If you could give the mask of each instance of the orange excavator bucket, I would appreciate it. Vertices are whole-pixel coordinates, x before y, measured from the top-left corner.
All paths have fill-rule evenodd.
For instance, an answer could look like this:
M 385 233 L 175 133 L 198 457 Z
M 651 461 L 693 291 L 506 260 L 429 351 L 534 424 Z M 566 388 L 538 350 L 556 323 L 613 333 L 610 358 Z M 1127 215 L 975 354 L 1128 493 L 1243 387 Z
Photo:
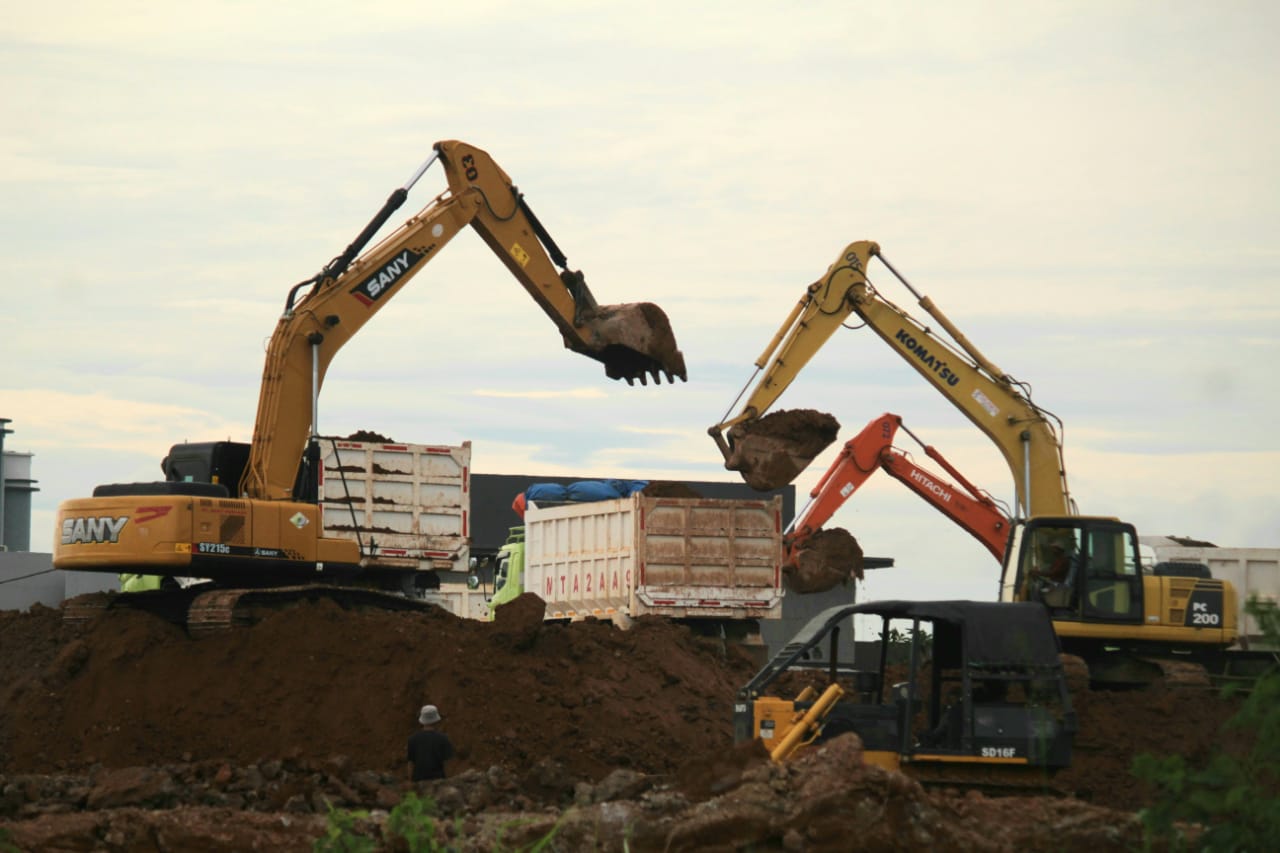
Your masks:
M 614 305 L 595 305 L 581 310 L 576 319 L 580 331 L 584 331 L 582 353 L 603 362 L 608 378 L 625 380 L 631 385 L 638 378 L 643 386 L 650 376 L 658 384 L 664 375 L 670 383 L 677 377 L 687 382 L 687 372 L 682 353 L 678 348 L 667 316 L 661 308 L 651 303 L 626 303 Z
M 864 559 L 862 549 L 852 534 L 842 528 L 821 529 L 792 542 L 785 542 L 786 558 L 782 569 L 792 589 L 801 594 L 822 592 L 848 582 L 850 578 L 863 579 Z
M 726 469 L 738 471 L 748 485 L 759 491 L 768 491 L 783 487 L 796 478 L 838 435 L 839 423 L 832 415 L 811 410 L 779 410 L 758 419 L 745 421 L 732 426 L 727 433 L 729 451 L 726 456 Z

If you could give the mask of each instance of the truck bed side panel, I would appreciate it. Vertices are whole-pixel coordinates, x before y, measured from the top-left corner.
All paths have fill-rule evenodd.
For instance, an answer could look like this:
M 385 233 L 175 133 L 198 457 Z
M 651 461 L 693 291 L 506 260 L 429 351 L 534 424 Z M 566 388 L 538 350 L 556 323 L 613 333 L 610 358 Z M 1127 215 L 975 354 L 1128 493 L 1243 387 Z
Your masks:
M 466 572 L 469 558 L 470 471 L 471 443 L 458 446 L 381 443 L 326 439 L 322 441 L 323 466 L 322 501 L 325 535 L 360 540 L 366 565 L 375 566 Z
M 638 494 L 622 499 L 548 507 L 531 507 L 526 514 L 526 587 L 545 599 L 549 618 L 653 614 L 682 618 L 754 619 L 779 618 L 781 607 L 781 500 L 757 501 L 651 497 Z

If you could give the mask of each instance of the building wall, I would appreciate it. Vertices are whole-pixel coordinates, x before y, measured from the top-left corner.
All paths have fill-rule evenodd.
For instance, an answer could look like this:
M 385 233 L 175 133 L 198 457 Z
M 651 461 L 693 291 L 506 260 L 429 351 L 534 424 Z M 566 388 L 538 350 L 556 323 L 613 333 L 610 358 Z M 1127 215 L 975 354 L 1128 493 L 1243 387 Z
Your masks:
M 30 547 L 31 512 L 31 494 L 38 489 L 31 477 L 31 462 L 32 454 L 4 451 L 0 464 L 0 475 L 3 479 L 3 525 L 0 529 L 0 542 L 6 551 L 27 551 Z
M 26 610 L 36 603 L 51 607 L 58 607 L 65 599 L 92 592 L 119 589 L 119 584 L 116 575 L 84 572 L 58 572 L 52 568 L 51 554 L 36 552 L 2 552 L 0 556 L 0 610 Z

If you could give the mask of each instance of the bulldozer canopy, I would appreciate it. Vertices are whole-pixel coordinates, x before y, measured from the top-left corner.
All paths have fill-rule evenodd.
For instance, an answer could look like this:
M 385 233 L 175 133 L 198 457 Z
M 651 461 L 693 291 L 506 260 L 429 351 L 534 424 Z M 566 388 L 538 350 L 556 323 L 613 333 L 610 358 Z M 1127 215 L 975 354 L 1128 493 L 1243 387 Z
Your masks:
M 1012 666 L 1016 667 L 1037 666 L 1057 663 L 1060 645 L 1047 611 L 1039 603 L 952 601 L 880 601 L 833 607 L 819 613 L 787 645 L 808 647 L 817 644 L 835 627 L 845 623 L 855 615 L 876 616 L 892 619 L 917 619 L 933 622 L 935 632 L 957 630 L 962 638 L 962 643 L 936 643 L 934 652 L 945 654 L 945 650 L 955 650 L 955 661 L 936 661 L 944 665 L 959 665 L 962 653 L 968 665 L 993 667 Z

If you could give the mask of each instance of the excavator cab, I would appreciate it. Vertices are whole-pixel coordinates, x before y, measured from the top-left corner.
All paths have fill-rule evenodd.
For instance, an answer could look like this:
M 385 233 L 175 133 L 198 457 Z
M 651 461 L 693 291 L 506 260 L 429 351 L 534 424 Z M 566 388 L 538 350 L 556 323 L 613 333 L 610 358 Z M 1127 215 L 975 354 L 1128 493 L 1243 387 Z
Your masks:
M 1144 608 L 1144 585 L 1138 555 L 1136 533 L 1133 526 L 1111 518 L 1077 516 L 1068 518 L 1033 519 L 1025 524 L 1017 541 L 1015 556 L 1017 600 L 1040 602 L 1050 609 L 1056 619 L 1113 624 L 1120 622 L 1142 623 Z

